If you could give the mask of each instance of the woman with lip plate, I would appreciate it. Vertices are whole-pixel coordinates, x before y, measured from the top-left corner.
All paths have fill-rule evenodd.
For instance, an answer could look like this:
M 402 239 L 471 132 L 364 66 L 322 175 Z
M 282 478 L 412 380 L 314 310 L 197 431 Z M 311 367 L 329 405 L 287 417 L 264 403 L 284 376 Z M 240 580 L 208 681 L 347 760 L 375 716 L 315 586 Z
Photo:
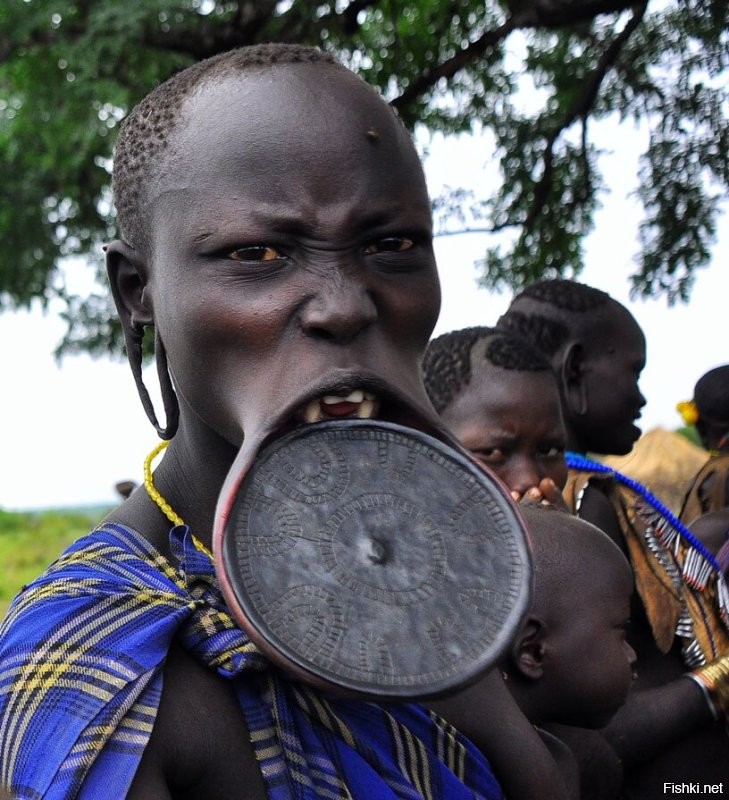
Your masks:
M 729 639 L 726 582 L 713 556 L 645 487 L 586 457 L 587 453 L 623 455 L 629 451 L 641 432 L 635 423 L 645 402 L 637 384 L 646 359 L 646 343 L 641 329 L 626 308 L 598 289 L 568 280 L 544 280 L 531 285 L 515 297 L 497 326 L 526 337 L 549 357 L 559 383 L 566 429 L 570 474 L 563 496 L 575 513 L 603 529 L 631 560 L 636 587 L 628 640 L 637 653 L 637 680 L 626 703 L 603 732 L 624 767 L 623 797 L 650 800 L 664 797 L 664 782 L 729 783 L 729 742 L 723 717 L 729 709 Z M 580 736 L 568 740 L 579 753 Z
M 234 622 L 216 580 L 210 547 L 221 489 L 241 448 L 252 452 L 271 437 L 320 420 L 367 417 L 429 429 L 440 428 L 420 377 L 420 361 L 439 312 L 440 293 L 433 253 L 430 206 L 421 166 L 410 137 L 387 103 L 358 77 L 315 48 L 266 44 L 225 53 L 184 70 L 149 94 L 125 119 L 116 145 L 113 184 L 121 238 L 107 247 L 108 272 L 134 376 L 146 411 L 169 447 L 154 474 L 150 454 L 142 485 L 93 532 L 74 544 L 43 575 L 19 593 L 0 629 L 0 784 L 14 799 L 205 798 L 487 799 L 511 798 L 568 797 L 555 764 L 507 692 L 495 682 L 489 708 L 493 731 L 492 765 L 463 735 L 420 704 L 343 699 L 296 680 L 265 657 Z M 166 420 L 159 424 L 141 376 L 143 329 L 153 328 Z

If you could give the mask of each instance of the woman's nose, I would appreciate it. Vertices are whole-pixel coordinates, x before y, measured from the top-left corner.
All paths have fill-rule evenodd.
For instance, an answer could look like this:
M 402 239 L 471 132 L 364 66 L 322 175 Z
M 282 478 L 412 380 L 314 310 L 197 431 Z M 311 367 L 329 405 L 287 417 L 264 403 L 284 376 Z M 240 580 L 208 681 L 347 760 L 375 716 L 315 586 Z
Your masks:
M 530 459 L 512 457 L 511 461 L 508 465 L 502 478 L 510 490 L 515 491 L 522 495 L 530 488 L 538 486 L 540 481 L 543 476 Z
M 307 335 L 336 343 L 346 344 L 355 338 L 377 319 L 377 309 L 374 301 L 366 287 L 353 276 L 339 275 L 328 280 L 324 278 L 318 291 L 307 300 L 300 313 L 301 326 Z

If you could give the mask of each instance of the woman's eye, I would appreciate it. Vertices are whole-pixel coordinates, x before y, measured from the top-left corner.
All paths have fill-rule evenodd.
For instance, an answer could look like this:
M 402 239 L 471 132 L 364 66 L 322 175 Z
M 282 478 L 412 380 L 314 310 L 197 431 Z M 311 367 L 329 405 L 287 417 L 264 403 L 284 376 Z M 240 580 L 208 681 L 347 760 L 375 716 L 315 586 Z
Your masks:
M 253 245 L 236 249 L 229 254 L 229 258 L 236 261 L 257 262 L 266 262 L 278 260 L 284 256 L 274 247 L 265 245 Z
M 474 451 L 471 451 L 474 456 L 481 461 L 488 464 L 498 463 L 504 460 L 505 454 L 500 448 L 488 448 Z
M 414 241 L 407 237 L 386 237 L 371 243 L 365 247 L 365 254 L 370 255 L 385 252 L 402 252 L 411 249 L 414 245 Z

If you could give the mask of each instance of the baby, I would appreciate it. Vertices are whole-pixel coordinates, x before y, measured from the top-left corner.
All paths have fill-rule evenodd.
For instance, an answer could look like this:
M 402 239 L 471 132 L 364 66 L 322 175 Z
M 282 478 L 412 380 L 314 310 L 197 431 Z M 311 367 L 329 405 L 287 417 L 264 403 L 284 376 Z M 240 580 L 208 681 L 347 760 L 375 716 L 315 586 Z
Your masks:
M 567 783 L 573 785 L 578 781 L 576 760 L 564 743 L 543 728 L 554 723 L 596 730 L 605 727 L 625 701 L 635 676 L 636 655 L 626 638 L 633 584 L 630 565 L 617 546 L 597 527 L 553 506 L 521 505 L 521 511 L 532 541 L 534 562 L 534 588 L 531 609 L 501 664 L 502 677 L 524 714 L 536 728 L 564 770 Z M 481 730 L 481 721 L 489 717 L 493 673 L 454 697 L 439 701 L 432 706 L 483 748 L 493 753 L 495 746 L 490 729 Z M 609 775 L 609 769 L 618 770 L 620 765 L 609 760 L 601 765 L 605 782 L 619 783 L 620 775 Z

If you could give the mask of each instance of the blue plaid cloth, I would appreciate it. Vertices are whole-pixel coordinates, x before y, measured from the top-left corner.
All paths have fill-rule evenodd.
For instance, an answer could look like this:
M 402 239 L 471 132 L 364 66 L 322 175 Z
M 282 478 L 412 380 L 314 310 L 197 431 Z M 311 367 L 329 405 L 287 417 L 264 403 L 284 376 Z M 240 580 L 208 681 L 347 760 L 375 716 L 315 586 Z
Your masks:
M 211 558 L 183 525 L 170 531 L 172 550 L 180 565 L 176 569 L 137 532 L 120 525 L 107 525 L 74 543 L 46 572 L 17 596 L 0 628 L 0 783 L 15 800 L 88 800 L 125 795 L 148 742 L 160 700 L 163 662 L 174 639 L 206 667 L 233 681 L 271 800 L 308 800 L 319 797 L 364 800 L 498 800 L 503 796 L 486 760 L 473 745 L 440 717 L 416 704 L 381 705 L 353 700 L 327 701 L 309 687 L 286 681 L 234 623 L 220 595 Z

